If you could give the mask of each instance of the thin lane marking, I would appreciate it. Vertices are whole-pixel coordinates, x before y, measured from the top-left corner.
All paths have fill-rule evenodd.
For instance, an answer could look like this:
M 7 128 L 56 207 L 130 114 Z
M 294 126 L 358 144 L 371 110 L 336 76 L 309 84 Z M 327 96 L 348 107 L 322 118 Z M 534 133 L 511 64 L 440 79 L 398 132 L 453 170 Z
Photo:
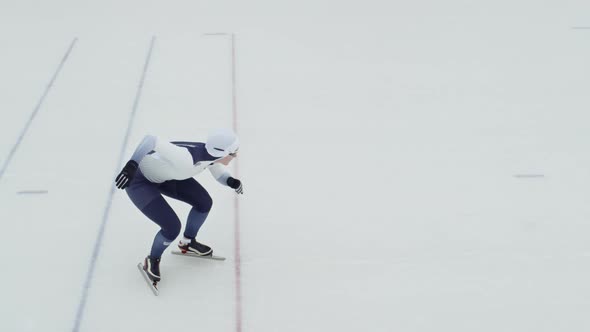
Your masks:
M 114 181 L 108 196 L 106 205 L 103 211 L 102 221 L 98 232 L 93 251 L 87 272 L 81 296 L 74 323 L 73 332 L 79 332 L 87 301 L 88 295 L 95 269 L 98 256 L 99 256 L 104 235 L 115 191 Z M 118 162 L 116 166 L 115 175 L 119 171 L 125 155 L 125 151 L 128 141 L 139 103 L 147 71 L 150 61 L 156 38 L 154 35 L 150 42 L 149 48 L 134 101 L 131 112 L 126 133 L 120 150 Z
M 28 131 L 33 121 L 38 113 L 46 98 L 50 90 L 53 86 L 58 76 L 77 42 L 78 38 L 76 36 L 71 42 L 66 52 L 62 58 L 60 62 L 49 83 L 47 84 L 43 93 L 39 99 L 23 129 L 22 129 L 16 142 L 11 149 L 0 170 L 0 182 L 5 172 L 16 153 Z

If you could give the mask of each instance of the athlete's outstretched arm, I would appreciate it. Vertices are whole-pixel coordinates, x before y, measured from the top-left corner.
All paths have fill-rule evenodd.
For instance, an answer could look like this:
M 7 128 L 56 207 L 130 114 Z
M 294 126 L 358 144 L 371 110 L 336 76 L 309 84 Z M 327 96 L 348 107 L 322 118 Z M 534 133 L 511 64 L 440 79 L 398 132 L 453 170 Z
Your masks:
M 232 175 L 227 171 L 226 167 L 218 163 L 214 164 L 208 168 L 214 178 L 220 183 L 227 186 L 227 179 Z
M 240 180 L 233 178 L 229 172 L 227 171 L 226 167 L 219 163 L 215 163 L 215 164 L 209 167 L 210 172 L 217 181 L 222 184 L 230 187 L 235 190 L 239 194 L 243 194 L 243 187 Z

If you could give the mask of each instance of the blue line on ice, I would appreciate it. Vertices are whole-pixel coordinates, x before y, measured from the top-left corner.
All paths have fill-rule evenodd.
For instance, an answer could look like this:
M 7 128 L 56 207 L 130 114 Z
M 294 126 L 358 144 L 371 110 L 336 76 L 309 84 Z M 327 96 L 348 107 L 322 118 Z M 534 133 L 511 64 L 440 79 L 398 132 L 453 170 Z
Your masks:
M 78 39 L 74 38 L 71 42 L 58 67 L 54 73 L 49 83 L 46 87 L 43 94 L 42 94 L 28 120 L 21 132 L 15 144 L 10 151 L 7 158 L 5 159 L 4 163 L 0 169 L 0 180 L 1 180 L 10 162 L 16 153 L 28 130 L 31 124 L 38 113 L 42 105 L 50 90 L 57 78 L 60 72 L 68 58 Z
M 101 247 L 105 230 L 115 191 L 114 180 L 107 199 L 107 203 L 104 210 L 101 224 L 97 236 L 85 280 L 80 301 L 75 319 L 73 330 L 74 332 L 78 332 L 82 321 L 89 291 L 94 273 L 97 260 Z M 143 86 L 156 38 L 156 36 L 152 37 L 140 80 L 135 98 L 130 116 L 126 133 L 122 143 L 118 161 L 114 174 L 118 173 L 124 158 L 125 148 L 127 145 L 141 96 Z

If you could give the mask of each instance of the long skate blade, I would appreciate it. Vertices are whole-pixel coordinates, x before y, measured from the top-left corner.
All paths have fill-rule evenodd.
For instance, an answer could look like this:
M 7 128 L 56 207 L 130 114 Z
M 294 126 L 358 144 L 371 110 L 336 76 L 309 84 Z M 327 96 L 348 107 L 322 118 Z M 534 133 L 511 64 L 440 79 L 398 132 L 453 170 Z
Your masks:
M 177 250 L 172 250 L 171 253 L 177 255 L 183 256 L 190 257 L 205 259 L 214 260 L 223 261 L 227 258 L 221 256 L 209 255 L 205 256 L 201 256 L 191 252 L 182 253 L 181 251 Z
M 143 270 L 143 263 L 139 262 L 137 266 L 139 270 L 142 275 L 155 296 L 157 296 L 159 295 L 159 291 L 157 287 L 157 283 L 152 281 L 148 276 L 145 270 Z

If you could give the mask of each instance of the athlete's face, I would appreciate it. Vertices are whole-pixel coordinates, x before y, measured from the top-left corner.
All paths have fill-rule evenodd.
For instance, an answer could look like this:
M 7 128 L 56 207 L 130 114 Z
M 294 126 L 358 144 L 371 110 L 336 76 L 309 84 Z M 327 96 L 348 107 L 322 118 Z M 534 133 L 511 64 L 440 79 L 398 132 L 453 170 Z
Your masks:
M 236 156 L 236 153 L 232 153 L 234 154 L 230 154 L 227 156 L 217 161 L 222 164 L 227 166 Z

